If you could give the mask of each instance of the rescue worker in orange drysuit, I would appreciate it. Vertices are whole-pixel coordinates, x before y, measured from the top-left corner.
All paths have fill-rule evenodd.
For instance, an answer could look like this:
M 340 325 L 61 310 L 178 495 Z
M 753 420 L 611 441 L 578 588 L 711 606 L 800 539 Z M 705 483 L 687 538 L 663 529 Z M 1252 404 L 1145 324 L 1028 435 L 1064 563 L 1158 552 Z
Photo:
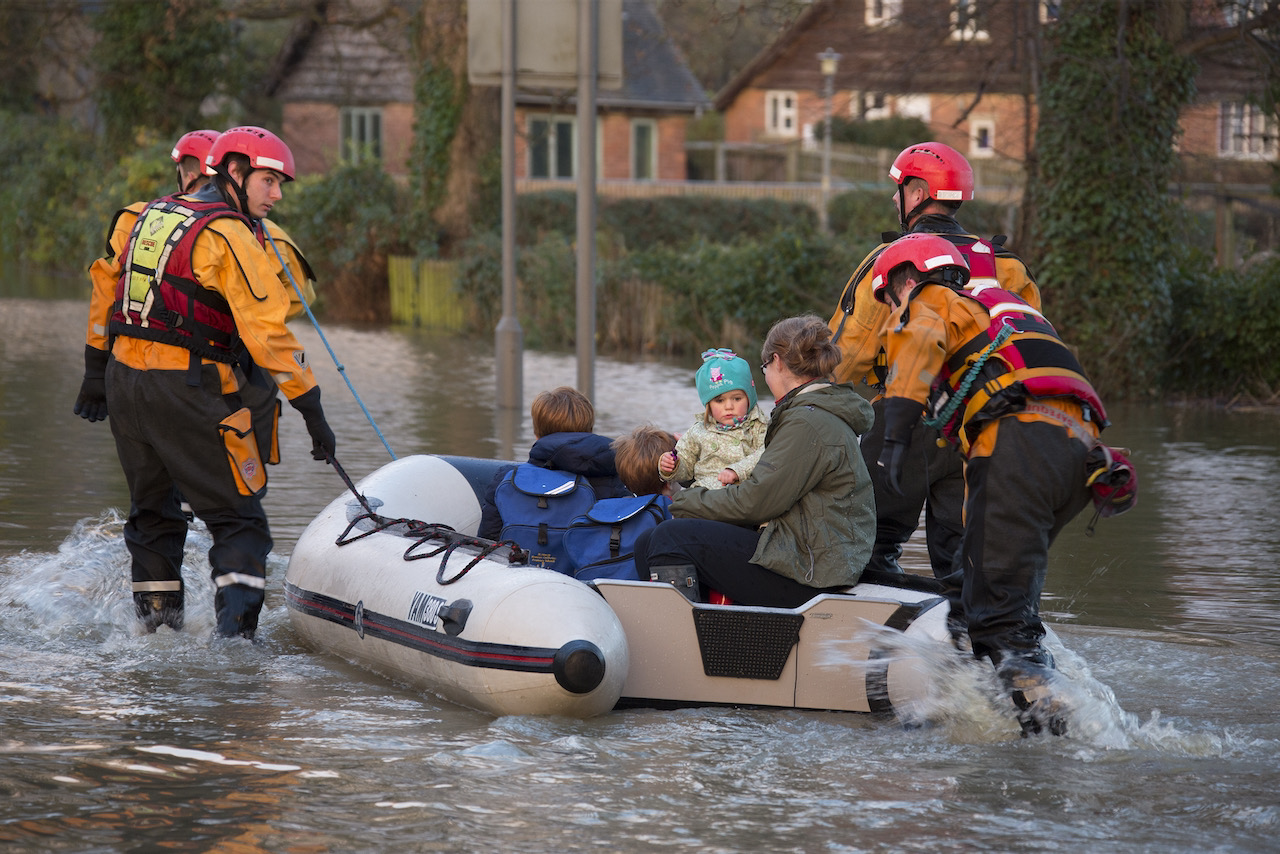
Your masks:
M 238 127 L 217 136 L 205 160 L 215 180 L 194 193 L 163 197 L 141 209 L 117 262 L 121 271 L 105 325 L 99 298 L 91 301 L 85 379 L 75 411 L 105 417 L 109 409 L 118 454 L 130 489 L 131 507 L 124 534 L 132 559 L 133 595 L 138 616 L 149 631 L 163 624 L 180 629 L 185 608 L 181 566 L 187 524 L 173 496 L 178 489 L 207 526 L 213 541 L 209 556 L 215 588 L 216 635 L 253 638 L 264 599 L 266 559 L 273 544 L 260 500 L 267 481 L 249 409 L 240 395 L 247 382 L 238 357 L 241 346 L 270 375 L 304 418 L 317 460 L 332 459 L 336 442 L 322 412 L 320 393 L 302 347 L 284 324 L 290 303 L 280 285 L 281 265 L 261 247 L 253 227 L 282 196 L 281 185 L 294 175 L 292 152 L 274 134 L 257 127 Z
M 962 580 L 950 575 L 947 594 L 953 611 L 965 619 L 974 657 L 990 659 L 1019 709 L 1024 731 L 1066 730 L 1050 686 L 1054 659 L 1041 643 L 1045 631 L 1038 614 L 1050 545 L 1061 530 L 1090 500 L 1085 463 L 1107 421 L 1101 402 L 1075 358 L 1036 308 L 992 283 L 972 284 L 967 260 L 955 245 L 941 236 L 913 233 L 890 244 L 873 263 L 873 298 L 893 307 L 883 338 L 888 364 L 884 405 L 884 442 L 875 465 L 890 493 L 901 491 L 921 419 L 957 444 L 964 457 L 964 530 L 960 553 Z
M 877 536 L 869 569 L 898 573 L 903 545 L 917 528 L 923 507 L 927 547 L 933 572 L 939 579 L 956 570 L 954 562 L 962 534 L 963 477 L 961 456 L 932 429 L 917 424 L 902 476 L 901 495 L 887 491 L 875 463 L 883 444 L 883 402 L 873 401 L 876 423 L 862 439 L 861 450 L 871 472 L 877 508 Z M 1024 263 L 1010 251 L 967 232 L 954 218 L 962 202 L 974 198 L 974 176 L 968 160 L 952 148 L 935 141 L 908 146 L 895 159 L 889 173 L 895 185 L 894 202 L 903 232 L 940 234 L 957 246 L 974 267 L 974 280 L 995 281 L 1036 308 L 1040 307 L 1040 293 Z M 872 297 L 872 264 L 889 242 L 873 250 L 854 271 L 829 324 L 844 356 L 834 378 L 839 382 L 861 381 L 883 390 L 884 370 L 880 334 L 890 314 L 886 306 Z

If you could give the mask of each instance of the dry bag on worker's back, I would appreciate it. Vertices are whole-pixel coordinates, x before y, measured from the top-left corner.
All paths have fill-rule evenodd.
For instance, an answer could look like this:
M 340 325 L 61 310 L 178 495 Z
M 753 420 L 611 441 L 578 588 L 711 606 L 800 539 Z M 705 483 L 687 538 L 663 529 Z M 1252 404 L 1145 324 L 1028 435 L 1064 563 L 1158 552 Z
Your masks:
M 596 502 L 587 513 L 576 519 L 564 537 L 565 552 L 573 567 L 573 577 L 583 581 L 604 578 L 649 581 L 638 577 L 635 561 L 635 540 L 642 533 L 655 527 L 659 522 L 670 518 L 670 499 L 662 494 L 604 499 Z
M 565 532 L 575 518 L 584 514 L 596 503 L 593 489 L 585 478 L 566 472 L 524 463 L 516 466 L 502 479 L 495 492 L 495 505 L 504 524 L 499 538 L 513 541 L 529 552 L 529 564 L 572 575 L 572 567 L 565 558 L 563 539 Z

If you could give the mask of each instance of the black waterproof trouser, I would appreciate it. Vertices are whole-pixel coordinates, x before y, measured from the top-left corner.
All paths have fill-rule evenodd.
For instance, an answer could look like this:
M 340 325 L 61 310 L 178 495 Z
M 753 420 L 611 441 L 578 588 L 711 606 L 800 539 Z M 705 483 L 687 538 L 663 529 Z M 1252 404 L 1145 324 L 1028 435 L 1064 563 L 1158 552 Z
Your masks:
M 137 371 L 112 359 L 107 366 L 106 385 L 112 432 L 130 493 L 131 507 L 123 532 L 132 560 L 132 578 L 134 594 L 182 591 L 181 569 L 187 524 L 174 498 L 178 491 L 205 523 L 213 540 L 209 553 L 212 578 L 220 593 L 226 589 L 231 596 L 218 595 L 218 603 L 229 600 L 237 614 L 219 614 L 219 634 L 252 634 L 263 601 L 267 557 L 273 545 L 260 497 L 240 495 L 218 425 L 236 405 L 222 396 L 215 366 L 203 366 L 200 387 L 188 386 L 186 371 Z M 235 631 L 223 631 L 224 623 L 240 627 Z
M 649 566 L 694 566 L 704 593 L 710 589 L 720 592 L 736 604 L 786 608 L 798 607 L 823 591 L 806 585 L 751 562 L 760 537 L 759 530 L 723 522 L 699 519 L 680 518 L 666 521 L 637 537 L 636 550 L 637 569 L 642 580 L 649 578 Z
M 272 457 L 272 452 L 277 449 L 275 435 L 281 405 L 277 385 L 269 374 L 254 363 L 246 355 L 241 358 L 241 365 L 247 379 L 240 391 L 241 400 L 251 411 L 252 423 L 261 461 L 268 464 Z
M 999 420 L 996 441 L 991 456 L 970 458 L 966 467 L 966 526 L 961 550 L 962 574 L 952 575 L 946 583 L 953 614 L 966 620 L 975 658 L 986 656 L 995 650 L 1034 653 L 1045 633 L 1038 609 L 1047 569 L 1049 547 L 1059 533 L 1090 501 L 1090 491 L 1085 487 L 1087 447 L 1061 426 L 1045 422 L 1024 422 L 1008 415 Z
M 894 495 L 885 486 L 885 471 L 877 465 L 885 438 L 884 398 L 873 403 L 875 418 L 873 426 L 860 440 L 860 448 L 870 474 L 876 503 L 877 523 L 876 539 L 868 568 L 888 572 L 901 572 L 898 562 L 904 545 L 918 527 L 922 508 L 925 513 L 925 536 L 934 577 L 943 578 L 954 571 L 963 533 L 964 469 L 963 458 L 957 447 L 944 441 L 940 447 L 941 432 L 917 423 L 913 430 L 901 482 L 903 495 Z

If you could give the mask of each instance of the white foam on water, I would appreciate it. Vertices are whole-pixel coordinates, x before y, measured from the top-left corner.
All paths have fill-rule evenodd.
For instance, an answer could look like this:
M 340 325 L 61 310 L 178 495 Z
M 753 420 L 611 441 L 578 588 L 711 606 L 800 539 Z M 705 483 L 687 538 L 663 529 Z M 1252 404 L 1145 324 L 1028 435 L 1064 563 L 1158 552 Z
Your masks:
M 1020 738 L 1021 731 L 1016 708 L 988 662 L 976 660 L 950 644 L 930 638 L 915 638 L 872 623 L 855 638 L 848 641 L 830 641 L 819 663 L 825 666 L 851 666 L 861 671 L 895 661 L 909 660 L 923 675 L 926 686 L 922 696 L 894 710 L 899 720 L 907 726 L 944 727 L 953 741 L 971 743 Z M 1094 677 L 1087 661 L 1065 646 L 1053 630 L 1048 628 L 1044 646 L 1054 655 L 1057 668 L 1049 680 L 1055 700 L 1067 722 L 1067 733 L 1061 744 L 1098 750 L 1148 750 L 1191 757 L 1218 757 L 1228 750 L 1231 740 L 1227 734 L 1185 732 L 1162 719 L 1158 709 L 1145 721 L 1121 707 L 1112 688 Z M 852 649 L 866 644 L 878 650 L 882 656 L 868 661 L 849 661 Z

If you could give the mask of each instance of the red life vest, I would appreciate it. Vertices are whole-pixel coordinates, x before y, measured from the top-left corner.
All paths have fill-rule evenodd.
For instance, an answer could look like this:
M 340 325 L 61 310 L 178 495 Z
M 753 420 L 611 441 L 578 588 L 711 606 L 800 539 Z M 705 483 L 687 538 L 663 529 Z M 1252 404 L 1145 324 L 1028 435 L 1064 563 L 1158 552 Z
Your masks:
M 996 248 L 994 244 L 984 239 L 968 235 L 947 233 L 936 235 L 953 243 L 963 256 L 970 267 L 970 279 L 965 289 L 993 285 L 999 287 L 996 271 Z
M 179 346 L 200 357 L 227 363 L 235 362 L 238 337 L 235 322 L 227 301 L 215 291 L 204 287 L 195 279 L 191 255 L 197 235 L 215 218 L 236 217 L 252 229 L 248 220 L 222 202 L 195 201 L 188 197 L 173 195 L 154 201 L 141 211 L 122 255 L 123 267 L 116 288 L 110 326 L 111 334 L 129 336 Z
M 981 303 L 989 316 L 989 327 L 968 341 L 946 362 L 931 391 L 925 422 L 931 426 L 940 427 L 948 438 L 957 442 L 962 427 L 975 433 L 978 426 L 990 420 L 1024 409 L 1030 398 L 1071 397 L 1083 405 L 1085 418 L 1104 428 L 1108 423 L 1104 407 L 1074 355 L 1062 342 L 1049 322 L 1036 310 L 1015 295 L 996 286 L 982 284 L 955 293 Z

